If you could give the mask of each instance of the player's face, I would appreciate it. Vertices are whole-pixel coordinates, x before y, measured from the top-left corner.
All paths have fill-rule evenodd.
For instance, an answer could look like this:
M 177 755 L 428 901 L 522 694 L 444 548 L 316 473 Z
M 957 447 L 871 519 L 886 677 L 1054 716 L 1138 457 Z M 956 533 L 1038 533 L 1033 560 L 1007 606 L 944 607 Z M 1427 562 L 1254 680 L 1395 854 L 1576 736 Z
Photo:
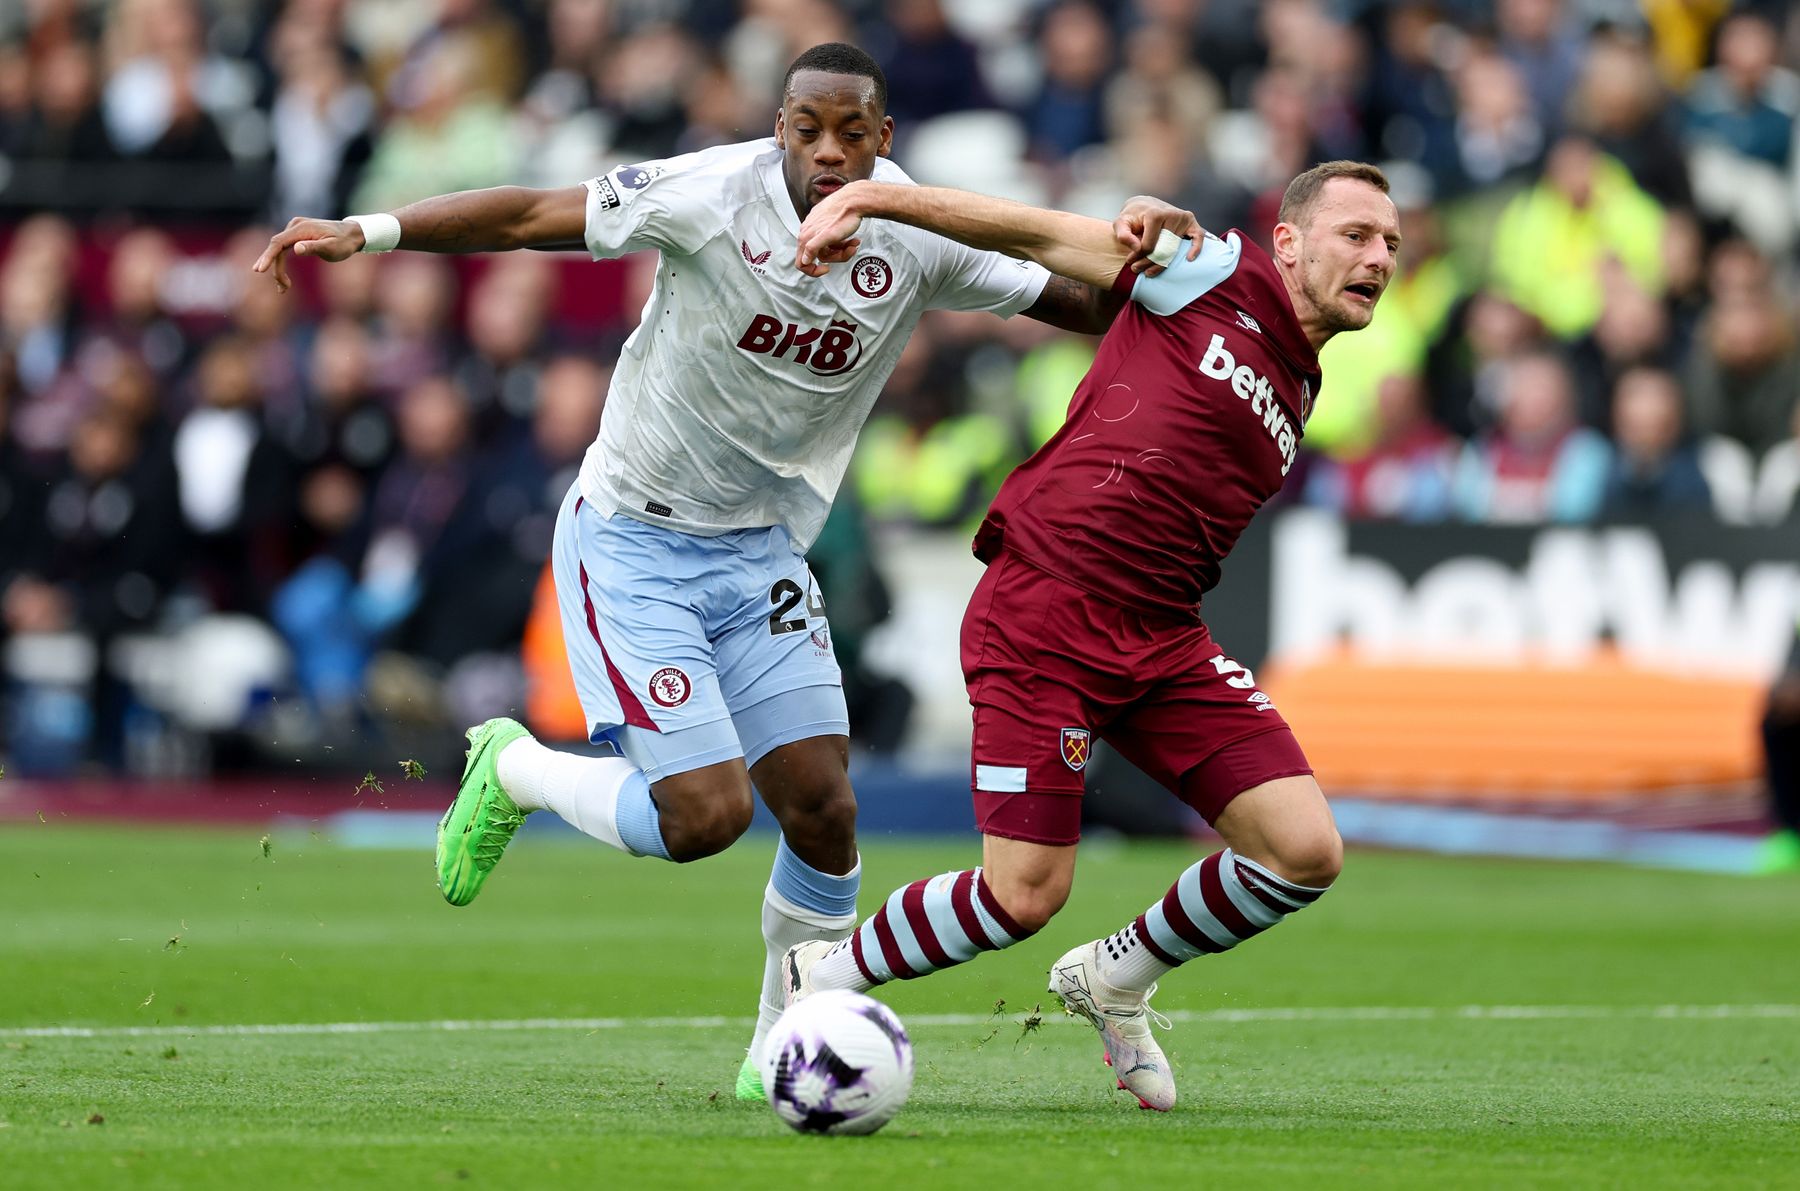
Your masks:
M 1305 228 L 1292 240 L 1299 257 L 1302 296 L 1313 312 L 1298 311 L 1304 323 L 1310 321 L 1329 333 L 1363 329 L 1371 320 L 1375 306 L 1394 274 L 1400 242 L 1399 218 L 1390 198 L 1371 184 L 1348 178 L 1333 178 L 1324 185 Z
M 822 71 L 800 71 L 793 76 L 776 124 L 775 135 L 785 152 L 784 171 L 787 186 L 798 213 L 803 219 L 817 202 L 849 183 L 871 177 L 877 158 L 889 155 L 894 122 L 876 107 L 873 79 Z

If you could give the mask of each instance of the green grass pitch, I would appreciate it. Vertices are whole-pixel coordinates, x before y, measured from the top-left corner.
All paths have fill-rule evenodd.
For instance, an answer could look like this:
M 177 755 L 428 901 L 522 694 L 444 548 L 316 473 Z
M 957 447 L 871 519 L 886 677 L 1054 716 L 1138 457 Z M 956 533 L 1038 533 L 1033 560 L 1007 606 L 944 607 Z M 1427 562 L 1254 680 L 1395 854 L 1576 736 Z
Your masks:
M 1338 889 L 1307 913 L 1234 953 L 1200 960 L 1167 979 L 1155 1004 L 1179 1018 L 1166 1041 L 1182 1090 L 1176 1112 L 1152 1115 L 1109 1086 L 1092 1032 L 1043 1004 L 1041 1028 L 1027 1031 L 1048 963 L 1070 943 L 1113 929 L 1153 899 L 1198 851 L 1173 844 L 1085 848 L 1072 904 L 1038 939 L 949 973 L 883 991 L 912 1029 L 920 1069 L 910 1104 L 874 1138 L 803 1138 L 729 1091 L 747 1036 L 761 947 L 756 922 L 772 841 L 752 836 L 721 858 L 684 868 L 632 860 L 575 840 L 523 837 L 476 905 L 452 910 L 434 892 L 427 838 L 416 853 L 349 850 L 303 831 L 276 834 L 265 856 L 258 829 L 96 828 L 49 821 L 0 829 L 0 1187 L 575 1187 L 1275 1187 L 1800 1187 L 1800 881 L 1353 852 Z M 974 843 L 865 839 L 864 910 L 903 881 L 973 862 Z M 246 1032 L 231 1026 L 362 1023 L 356 1032 Z M 524 1029 L 422 1027 L 419 1023 L 549 1019 Z M 93 1028 L 87 1037 L 27 1032 L 48 1026 Z

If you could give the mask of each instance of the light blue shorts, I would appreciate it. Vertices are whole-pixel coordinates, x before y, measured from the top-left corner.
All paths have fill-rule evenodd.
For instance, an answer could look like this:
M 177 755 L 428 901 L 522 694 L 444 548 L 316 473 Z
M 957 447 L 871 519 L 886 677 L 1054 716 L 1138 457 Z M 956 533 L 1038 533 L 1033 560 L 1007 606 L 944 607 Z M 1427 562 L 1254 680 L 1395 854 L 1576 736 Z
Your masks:
M 556 525 L 552 563 L 569 663 L 594 743 L 611 742 L 653 781 L 741 756 L 750 766 L 782 744 L 817 736 L 849 734 L 846 704 L 817 582 L 781 527 L 735 531 L 712 538 L 687 534 L 617 515 L 607 518 L 581 499 L 576 485 L 563 502 Z

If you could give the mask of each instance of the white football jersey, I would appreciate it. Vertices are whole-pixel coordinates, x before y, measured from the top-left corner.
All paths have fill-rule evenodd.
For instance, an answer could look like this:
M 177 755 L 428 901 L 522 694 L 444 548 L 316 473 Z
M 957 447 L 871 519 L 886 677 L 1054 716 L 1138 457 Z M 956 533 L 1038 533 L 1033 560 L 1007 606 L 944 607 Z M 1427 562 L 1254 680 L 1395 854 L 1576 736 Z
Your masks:
M 856 437 L 925 308 L 1018 313 L 1037 300 L 1049 275 L 1039 266 L 971 248 L 906 225 L 872 220 L 862 224 L 860 255 L 821 278 L 808 277 L 794 265 L 799 221 L 782 175 L 783 153 L 771 138 L 616 168 L 587 183 L 586 245 L 597 260 L 651 247 L 661 252 L 653 291 L 613 373 L 600 436 L 586 454 L 580 477 L 583 496 L 601 509 L 702 536 L 782 524 L 802 553 L 818 533 L 852 456 Z M 910 182 L 898 167 L 880 158 L 873 176 L 879 181 Z

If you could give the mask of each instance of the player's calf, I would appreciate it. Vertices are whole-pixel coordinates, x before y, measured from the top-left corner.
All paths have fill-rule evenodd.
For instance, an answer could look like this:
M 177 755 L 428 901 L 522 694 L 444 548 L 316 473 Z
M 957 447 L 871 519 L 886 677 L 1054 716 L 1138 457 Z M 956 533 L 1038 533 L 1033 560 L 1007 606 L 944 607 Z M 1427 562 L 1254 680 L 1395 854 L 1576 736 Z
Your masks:
M 982 952 L 1003 949 L 1032 936 L 1036 930 L 1015 921 L 997 899 L 981 868 L 947 873 L 912 883 L 894 891 L 880 909 L 856 928 L 849 937 L 823 951 L 807 943 L 788 951 L 785 979 L 789 1000 L 819 990 L 834 988 L 862 991 L 893 980 L 917 978 L 972 959 Z

